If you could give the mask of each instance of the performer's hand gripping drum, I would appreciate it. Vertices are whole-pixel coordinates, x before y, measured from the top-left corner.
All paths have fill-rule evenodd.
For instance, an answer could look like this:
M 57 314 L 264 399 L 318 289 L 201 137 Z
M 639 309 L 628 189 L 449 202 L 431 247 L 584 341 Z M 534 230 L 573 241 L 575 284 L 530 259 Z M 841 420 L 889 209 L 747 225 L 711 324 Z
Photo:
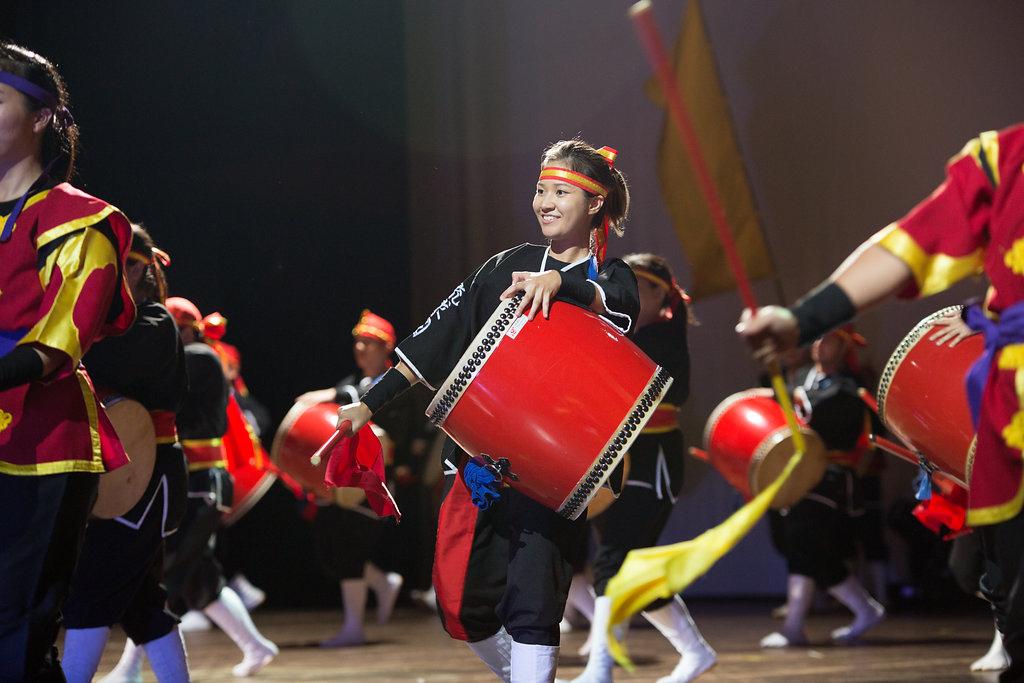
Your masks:
M 969 407 L 963 385 L 969 368 L 985 352 L 983 335 L 967 337 L 951 348 L 948 344 L 939 346 L 929 339 L 934 324 L 957 308 L 946 308 L 926 317 L 915 326 L 900 343 L 884 368 L 877 393 L 880 418 L 890 430 L 919 453 L 928 463 L 951 477 L 960 485 L 967 489 L 975 453 L 976 441 Z M 907 459 L 905 453 L 894 453 Z
M 309 459 L 337 431 L 339 405 L 335 403 L 319 403 L 313 404 L 300 402 L 293 405 L 283 420 L 275 436 L 271 450 L 271 459 L 278 467 L 321 500 L 330 501 L 341 507 L 366 513 L 374 514 L 362 504 L 366 497 L 365 491 L 358 488 L 330 488 L 324 482 L 328 461 L 327 457 L 314 466 Z M 371 422 L 370 427 L 382 443 L 384 463 L 392 462 L 394 445 L 383 429 Z
M 427 416 L 471 456 L 485 456 L 495 463 L 506 461 L 505 480 L 512 488 L 566 517 L 576 520 L 621 460 L 670 386 L 672 378 L 619 332 L 591 311 L 558 301 L 551 306 L 549 319 L 516 317 L 517 297 L 497 308 L 438 391 L 427 410 Z
M 796 447 L 781 406 L 776 402 L 772 389 L 757 388 L 733 394 L 718 405 L 707 421 L 704 433 L 704 441 L 707 458 L 723 477 L 749 500 L 773 482 L 786 466 Z M 801 424 L 807 449 L 800 463 L 772 501 L 771 508 L 780 509 L 795 504 L 822 479 L 827 465 L 824 444 L 816 433 Z

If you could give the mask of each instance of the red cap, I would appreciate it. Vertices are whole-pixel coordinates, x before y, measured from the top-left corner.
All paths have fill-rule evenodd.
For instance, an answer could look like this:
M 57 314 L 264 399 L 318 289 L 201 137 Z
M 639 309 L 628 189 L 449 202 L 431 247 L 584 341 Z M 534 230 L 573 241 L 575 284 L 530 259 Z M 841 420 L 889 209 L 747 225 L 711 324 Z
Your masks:
M 202 329 L 202 315 L 196 305 L 189 300 L 182 297 L 170 297 L 165 300 L 165 305 L 175 320 L 179 327 L 190 325 Z
M 357 337 L 361 336 L 373 338 L 383 342 L 389 346 L 394 346 L 397 341 L 396 333 L 392 324 L 387 320 L 373 313 L 368 309 L 364 309 L 358 322 L 352 331 L 353 336 Z
M 202 318 L 204 335 L 208 338 L 216 340 L 220 340 L 226 335 L 226 328 L 228 320 L 219 312 L 214 312 Z

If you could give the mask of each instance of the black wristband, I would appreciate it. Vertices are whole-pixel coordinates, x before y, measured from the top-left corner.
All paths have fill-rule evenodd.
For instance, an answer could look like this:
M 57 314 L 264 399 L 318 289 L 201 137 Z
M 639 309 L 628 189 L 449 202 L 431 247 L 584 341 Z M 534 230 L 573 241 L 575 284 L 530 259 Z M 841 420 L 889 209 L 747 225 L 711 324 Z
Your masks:
M 42 359 L 34 349 L 28 346 L 18 346 L 0 359 L 0 392 L 42 378 L 44 367 Z
M 856 309 L 844 290 L 833 282 L 827 282 L 816 288 L 789 309 L 795 317 L 799 330 L 799 344 L 803 345 L 811 342 L 834 328 L 851 320 L 856 315 Z
M 406 390 L 411 386 L 409 381 L 397 368 L 392 368 L 362 396 L 361 401 L 374 413 Z
M 589 280 L 572 277 L 568 277 L 564 274 L 560 274 L 562 278 L 561 286 L 558 291 L 558 296 L 580 304 L 589 308 L 593 302 L 596 291 L 596 285 Z

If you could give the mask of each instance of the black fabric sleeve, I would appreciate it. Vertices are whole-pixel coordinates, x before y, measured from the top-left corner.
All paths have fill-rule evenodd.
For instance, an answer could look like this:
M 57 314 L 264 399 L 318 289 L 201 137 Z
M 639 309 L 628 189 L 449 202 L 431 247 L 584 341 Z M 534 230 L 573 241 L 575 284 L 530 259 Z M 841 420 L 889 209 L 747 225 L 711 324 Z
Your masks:
M 411 387 L 409 380 L 396 368 L 390 368 L 363 396 L 361 400 L 370 410 L 374 414 L 382 407 Z
M 561 285 L 558 292 L 563 299 L 567 299 L 588 308 L 590 307 L 596 294 L 596 284 L 588 280 L 583 280 L 571 277 L 567 277 L 562 273 Z
M 44 366 L 43 361 L 35 350 L 29 346 L 18 346 L 0 359 L 0 392 L 39 379 L 43 376 Z
M 827 282 L 814 289 L 790 308 L 797 321 L 799 332 L 799 343 L 803 345 L 808 344 L 833 329 L 851 320 L 856 314 L 856 309 L 844 290 L 833 282 Z
M 395 353 L 431 390 L 435 390 L 451 372 L 474 337 L 471 309 L 477 293 L 477 281 L 493 271 L 504 252 L 491 258 L 473 274 L 457 285 L 450 295 L 443 300 L 419 327 L 396 347 Z
M 690 372 L 690 361 L 687 338 L 688 328 L 685 309 L 680 308 L 679 312 L 669 321 L 659 322 L 648 325 L 636 331 L 631 338 L 653 361 L 665 369 L 674 380 L 665 398 L 670 404 L 681 405 L 687 400 L 689 394 Z
M 822 438 L 827 448 L 834 450 L 848 451 L 854 448 L 864 428 L 865 405 L 857 395 L 855 383 L 843 380 L 818 396 L 813 394 L 809 396 L 812 406 L 810 425 Z
M 227 431 L 227 422 L 226 411 L 229 391 L 219 358 L 213 350 L 201 343 L 193 343 L 186 346 L 186 365 L 188 373 L 189 386 L 186 399 L 178 415 L 178 427 L 182 438 L 191 438 L 200 439 L 221 437 Z
M 626 263 L 619 259 L 610 259 L 605 264 L 594 283 L 597 287 L 598 293 L 606 310 L 603 317 L 626 335 L 633 330 L 640 310 L 638 288 L 635 275 Z

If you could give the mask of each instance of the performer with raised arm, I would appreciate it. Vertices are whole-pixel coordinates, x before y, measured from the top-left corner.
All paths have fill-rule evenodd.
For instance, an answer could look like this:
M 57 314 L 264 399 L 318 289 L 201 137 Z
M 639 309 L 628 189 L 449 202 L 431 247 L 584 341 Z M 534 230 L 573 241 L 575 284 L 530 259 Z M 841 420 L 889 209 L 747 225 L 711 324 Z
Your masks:
M 903 218 L 882 230 L 856 250 L 828 280 L 789 309 L 775 306 L 761 308 L 752 316 L 744 315 L 736 330 L 750 342 L 757 357 L 771 362 L 781 350 L 809 342 L 854 317 L 858 311 L 894 295 L 923 296 L 942 291 L 963 278 L 984 271 L 992 282 L 983 305 L 969 307 L 966 316 L 969 325 L 985 334 L 986 353 L 967 375 L 967 391 L 977 430 L 977 449 L 971 474 L 967 522 L 981 534 L 989 569 L 981 581 L 981 589 L 992 604 L 1012 666 L 1000 676 L 1004 682 L 1024 679 L 1024 515 L 1020 514 L 1024 498 L 1022 450 L 1024 443 L 1024 413 L 1018 388 L 1024 385 L 1018 378 L 1024 371 L 1024 201 L 1024 124 L 1003 130 L 981 133 L 948 163 L 946 181 Z
M 636 280 L 628 266 L 619 259 L 604 260 L 609 228 L 621 234 L 630 199 L 624 176 L 614 167 L 615 151 L 607 148 L 596 149 L 578 139 L 558 142 L 545 150 L 532 206 L 548 246 L 523 244 L 493 256 L 453 291 L 395 351 L 402 362 L 388 372 L 356 403 L 343 407 L 338 414 L 358 431 L 385 404 L 417 381 L 435 388 L 447 377 L 501 300 L 523 294 L 517 313 L 547 316 L 551 302 L 558 299 L 591 309 L 626 334 L 634 327 L 639 307 Z M 573 570 L 564 555 L 584 530 L 583 518 L 572 522 L 513 490 L 499 491 L 484 484 L 470 492 L 466 482 L 478 480 L 481 468 L 449 440 L 444 453 L 448 464 L 445 496 L 441 507 L 433 578 L 443 624 L 451 637 L 467 641 L 476 654 L 504 681 L 553 681 L 557 662 L 560 622 Z M 601 377 L 580 377 L 579 382 L 592 383 L 599 392 Z M 481 507 L 475 507 L 470 495 L 476 495 Z
M 131 238 L 129 222 L 116 208 L 71 186 L 79 132 L 69 111 L 67 90 L 55 66 L 43 57 L 15 44 L 0 43 L 0 516 L 0 682 L 61 678 L 54 645 L 58 630 L 58 613 L 65 599 L 100 474 L 127 463 L 126 456 L 79 361 L 95 341 L 105 335 L 122 333 L 130 326 L 136 311 L 122 273 Z
M 689 297 L 676 281 L 666 258 L 650 253 L 630 254 L 623 259 L 637 276 L 640 310 L 632 340 L 653 360 L 668 371 L 675 381 L 629 451 L 630 464 L 628 478 L 618 499 L 608 510 L 592 521 L 599 539 L 592 567 L 596 598 L 590 636 L 591 648 L 586 669 L 575 681 L 582 683 L 604 683 L 612 680 L 614 661 L 608 650 L 607 631 L 611 607 L 610 598 L 604 596 L 608 581 L 617 573 L 630 549 L 656 546 L 682 488 L 685 450 L 677 413 L 689 394 L 690 361 L 687 340 L 687 328 L 694 320 L 689 308 Z M 716 663 L 716 652 L 704 641 L 680 596 L 651 603 L 642 614 L 673 646 L 681 658 L 671 675 L 659 679 L 659 683 L 681 683 L 693 680 Z

